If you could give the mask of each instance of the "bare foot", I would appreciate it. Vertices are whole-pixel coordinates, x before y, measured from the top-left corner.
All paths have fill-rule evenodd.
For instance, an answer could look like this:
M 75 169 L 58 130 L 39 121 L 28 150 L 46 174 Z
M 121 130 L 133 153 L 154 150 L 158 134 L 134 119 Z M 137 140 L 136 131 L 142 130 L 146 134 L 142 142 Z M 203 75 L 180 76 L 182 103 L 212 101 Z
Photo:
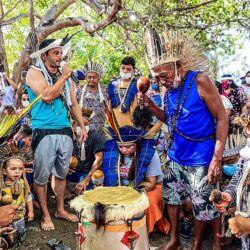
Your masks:
M 42 230 L 48 231 L 55 230 L 54 224 L 53 223 L 50 217 L 50 216 L 48 217 L 43 217 L 41 221 L 41 226 Z
M 181 248 L 180 241 L 178 240 L 170 240 L 165 247 L 158 248 L 158 250 L 181 250 Z
M 77 222 L 78 220 L 77 216 L 66 211 L 67 210 L 63 210 L 59 212 L 57 212 L 59 211 L 55 212 L 55 218 L 60 219 L 61 219 L 72 222 Z

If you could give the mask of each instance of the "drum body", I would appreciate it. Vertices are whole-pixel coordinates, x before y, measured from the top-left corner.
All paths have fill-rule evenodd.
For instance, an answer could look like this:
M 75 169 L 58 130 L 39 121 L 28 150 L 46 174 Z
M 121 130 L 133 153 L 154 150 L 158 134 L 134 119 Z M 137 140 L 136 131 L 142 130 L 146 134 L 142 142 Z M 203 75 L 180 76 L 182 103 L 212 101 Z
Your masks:
M 149 250 L 149 244 L 147 231 L 145 211 L 149 206 L 149 201 L 145 192 L 139 192 L 130 187 L 124 187 L 100 187 L 90 191 L 87 191 L 81 196 L 76 197 L 71 203 L 71 207 L 78 213 L 81 223 L 79 223 L 77 241 L 78 249 L 85 250 L 126 250 L 130 249 L 137 250 Z
M 103 227 L 97 231 L 95 223 L 88 223 L 84 222 L 83 224 L 85 237 L 86 237 L 82 245 L 78 245 L 80 250 L 126 250 L 130 249 L 129 245 L 122 244 L 122 238 L 126 243 L 126 239 L 125 233 L 130 234 L 130 228 L 125 222 L 120 220 L 120 221 L 113 222 L 106 225 L 105 230 Z M 138 250 L 149 250 L 149 244 L 147 231 L 146 224 L 146 218 L 145 215 L 142 219 L 138 220 L 132 222 L 132 227 L 133 233 L 135 232 L 139 237 L 133 241 L 133 247 L 131 249 Z

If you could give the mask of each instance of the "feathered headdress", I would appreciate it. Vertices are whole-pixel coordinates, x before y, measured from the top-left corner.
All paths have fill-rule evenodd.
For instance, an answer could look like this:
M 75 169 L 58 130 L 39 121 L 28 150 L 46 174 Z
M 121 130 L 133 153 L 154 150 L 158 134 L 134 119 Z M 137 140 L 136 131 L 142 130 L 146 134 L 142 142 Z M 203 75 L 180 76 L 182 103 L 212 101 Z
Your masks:
M 233 123 L 238 125 L 242 127 L 246 127 L 250 125 L 250 112 L 246 113 L 245 113 L 240 116 L 234 118 Z
M 90 60 L 84 65 L 83 70 L 85 73 L 86 75 L 89 72 L 93 72 L 98 74 L 100 78 L 104 75 L 104 67 L 101 65 L 97 63 Z
M 149 29 L 145 32 L 143 41 L 145 48 L 146 58 L 150 69 L 163 64 L 171 62 L 181 61 L 182 66 L 184 70 L 192 70 L 196 71 L 209 72 L 209 65 L 203 49 L 197 41 L 192 37 L 185 34 L 181 31 L 177 30 L 166 30 L 161 33 L 157 33 L 155 29 Z
M 23 110 L 18 116 L 16 115 L 0 115 L 0 145 L 9 137 L 15 132 L 20 120 L 24 118 L 30 111 L 33 105 L 37 103 L 42 97 L 42 95 L 40 95 L 37 97 L 25 108 Z
M 240 150 L 245 147 L 247 141 L 246 136 L 245 128 L 249 126 L 250 124 L 250 113 L 245 113 L 240 116 L 235 117 L 232 123 L 241 127 L 242 128 L 237 129 L 230 134 L 227 139 L 224 152 L 223 155 L 223 157 L 228 157 L 239 154 Z
M 33 160 L 33 156 L 32 149 L 29 147 L 23 147 L 22 149 L 18 149 L 16 145 L 12 144 L 6 144 L 0 147 L 0 163 L 4 163 L 7 160 L 11 159 L 18 158 L 24 161 L 25 163 L 30 162 Z
M 8 145 L 9 144 L 6 144 L 0 147 L 0 199 L 2 196 L 2 190 L 4 183 L 3 170 L 3 166 L 6 161 L 12 159 L 20 159 L 25 163 L 31 162 L 33 159 L 33 153 L 31 148 L 26 146 L 21 149 L 18 149 L 16 145 L 12 144 Z M 25 185 L 25 196 L 27 196 L 27 194 L 29 191 L 29 186 L 25 176 L 25 171 L 23 174 L 23 177 Z M 18 203 L 20 201 L 17 201 L 17 205 Z

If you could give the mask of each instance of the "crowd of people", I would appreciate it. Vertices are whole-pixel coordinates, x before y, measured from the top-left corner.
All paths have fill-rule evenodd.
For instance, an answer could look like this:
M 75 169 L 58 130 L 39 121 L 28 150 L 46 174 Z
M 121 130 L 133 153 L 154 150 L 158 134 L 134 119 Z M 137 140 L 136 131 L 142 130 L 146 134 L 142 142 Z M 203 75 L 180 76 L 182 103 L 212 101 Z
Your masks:
M 39 50 L 31 54 L 31 58 L 36 59 L 36 64 L 30 66 L 28 71 L 22 73 L 21 83 L 17 84 L 4 73 L 0 73 L 0 131 L 7 131 L 1 134 L 0 159 L 1 166 L 0 183 L 0 248 L 7 248 L 17 243 L 9 242 L 5 236 L 6 232 L 17 231 L 19 245 L 25 238 L 27 232 L 25 222 L 34 220 L 34 206 L 41 211 L 41 229 L 47 231 L 56 230 L 47 203 L 48 183 L 55 194 L 56 208 L 54 216 L 74 223 L 78 221 L 78 216 L 64 209 L 64 202 L 89 190 L 106 186 L 128 186 L 146 191 L 151 206 L 145 211 L 148 235 L 158 229 L 164 235 L 170 233 L 170 240 L 160 249 L 169 250 L 181 249 L 180 236 L 194 239 L 192 250 L 201 250 L 204 237 L 212 231 L 213 239 L 213 249 L 220 250 L 223 244 L 230 244 L 235 236 L 242 239 L 242 249 L 250 249 L 249 171 L 250 141 L 250 71 L 243 77 L 241 86 L 236 85 L 231 74 L 224 74 L 219 81 L 213 80 L 208 77 L 207 61 L 202 50 L 194 39 L 176 31 L 165 31 L 159 34 L 154 30 L 147 30 L 144 38 L 146 57 L 151 73 L 149 77 L 150 84 L 145 93 L 141 90 L 136 72 L 136 60 L 129 55 L 121 59 L 119 76 L 112 79 L 108 85 L 101 84 L 105 71 L 100 63 L 89 60 L 83 67 L 74 72 L 67 63 L 62 65 L 64 44 L 61 39 L 46 39 L 39 45 Z M 8 124 L 6 117 L 21 117 L 16 124 Z

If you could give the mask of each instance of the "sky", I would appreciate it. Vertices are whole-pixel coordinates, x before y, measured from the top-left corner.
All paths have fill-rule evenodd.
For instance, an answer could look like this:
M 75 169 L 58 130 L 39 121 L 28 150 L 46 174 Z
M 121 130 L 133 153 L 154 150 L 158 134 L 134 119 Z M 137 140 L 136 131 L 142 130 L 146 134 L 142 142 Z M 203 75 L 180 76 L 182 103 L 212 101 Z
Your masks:
M 241 49 L 236 49 L 236 51 L 234 55 L 230 56 L 226 56 L 224 55 L 219 57 L 219 75 L 221 76 L 224 74 L 222 73 L 229 74 L 227 73 L 232 74 L 235 80 L 239 85 L 240 81 L 239 77 L 245 76 L 246 72 L 250 70 L 250 41 L 245 40 L 240 42 L 244 43 L 243 44 L 243 48 Z

